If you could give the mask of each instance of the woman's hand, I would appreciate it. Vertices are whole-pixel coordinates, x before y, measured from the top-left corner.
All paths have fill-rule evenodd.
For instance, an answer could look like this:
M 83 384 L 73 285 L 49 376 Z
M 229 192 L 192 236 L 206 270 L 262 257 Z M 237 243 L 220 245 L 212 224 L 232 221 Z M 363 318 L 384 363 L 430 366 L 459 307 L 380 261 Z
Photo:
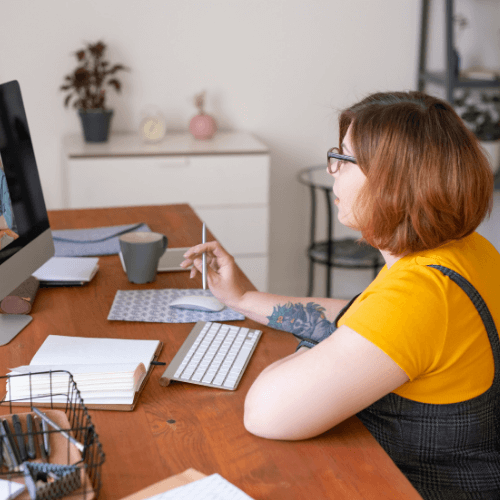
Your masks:
M 189 249 L 184 255 L 185 259 L 180 266 L 185 268 L 192 265 L 191 278 L 202 272 L 202 254 L 206 252 L 207 270 L 207 283 L 214 296 L 220 301 L 232 309 L 261 324 L 292 333 L 299 338 L 306 338 L 318 341 L 322 340 L 330 335 L 334 319 L 348 301 L 344 300 L 327 298 L 292 297 L 273 294 L 265 292 L 259 292 L 245 277 L 236 264 L 234 259 L 216 240 L 208 243 L 197 245 Z
M 193 265 L 190 278 L 193 278 L 198 273 L 202 273 L 202 256 L 205 251 L 206 254 L 207 268 L 207 283 L 214 296 L 221 302 L 234 309 L 239 310 L 238 305 L 246 292 L 256 290 L 245 277 L 236 264 L 234 259 L 217 241 L 213 241 L 203 244 L 197 245 L 191 248 L 184 254 L 185 260 L 181 263 L 181 267 L 186 267 Z

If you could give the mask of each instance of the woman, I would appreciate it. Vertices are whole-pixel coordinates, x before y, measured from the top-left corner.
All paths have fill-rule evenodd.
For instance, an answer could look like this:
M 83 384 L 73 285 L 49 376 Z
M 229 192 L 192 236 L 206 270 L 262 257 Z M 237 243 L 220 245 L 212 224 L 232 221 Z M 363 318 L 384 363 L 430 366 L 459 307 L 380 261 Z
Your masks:
M 380 250 L 387 263 L 376 278 L 352 303 L 333 299 L 294 298 L 258 292 L 243 285 L 233 259 L 216 241 L 194 247 L 187 252 L 184 266 L 194 263 L 192 277 L 201 269 L 201 253 L 206 252 L 209 265 L 207 280 L 213 294 L 228 306 L 261 323 L 290 332 L 302 339 L 296 352 L 271 365 L 260 374 L 245 397 L 245 427 L 254 434 L 271 439 L 305 439 L 322 433 L 356 413 L 424 498 L 500 498 L 500 343 L 495 324 L 500 325 L 500 253 L 475 230 L 492 207 L 493 175 L 474 135 L 466 127 L 448 103 L 418 92 L 376 93 L 340 113 L 340 148 L 329 150 L 328 171 L 333 177 L 339 222 L 360 231 L 364 240 Z

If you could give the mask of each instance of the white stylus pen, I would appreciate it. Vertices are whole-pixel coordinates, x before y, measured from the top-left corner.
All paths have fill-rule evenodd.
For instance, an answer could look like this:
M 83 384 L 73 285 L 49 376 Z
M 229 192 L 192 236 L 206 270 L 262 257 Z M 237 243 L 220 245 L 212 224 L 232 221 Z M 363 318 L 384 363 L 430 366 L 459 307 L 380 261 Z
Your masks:
M 206 276 L 207 272 L 206 263 L 206 253 L 205 251 L 202 255 L 202 274 L 203 290 L 207 289 L 206 288 Z M 202 244 L 206 243 L 206 225 L 207 224 L 203 223 L 202 232 Z

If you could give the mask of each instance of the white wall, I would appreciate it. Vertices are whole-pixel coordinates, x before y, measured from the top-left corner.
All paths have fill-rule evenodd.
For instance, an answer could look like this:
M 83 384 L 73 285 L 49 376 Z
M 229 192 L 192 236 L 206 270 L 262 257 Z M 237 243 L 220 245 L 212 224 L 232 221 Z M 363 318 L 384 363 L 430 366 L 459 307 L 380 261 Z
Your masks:
M 308 235 L 309 207 L 306 190 L 295 181 L 297 171 L 305 166 L 324 163 L 326 150 L 337 143 L 336 111 L 373 91 L 415 88 L 420 12 L 420 0 L 246 0 L 46 0 L 42 2 L 18 0 L 2 2 L 0 14 L 0 81 L 20 80 L 47 204 L 51 210 L 62 206 L 61 181 L 61 138 L 66 132 L 80 132 L 76 111 L 63 108 L 63 95 L 58 89 L 65 75 L 75 67 L 73 54 L 84 42 L 102 39 L 108 44 L 111 63 L 123 63 L 131 68 L 131 73 L 121 74 L 124 89 L 121 95 L 112 95 L 109 103 L 115 110 L 113 130 L 136 130 L 144 107 L 156 104 L 167 117 L 169 129 L 185 129 L 196 110 L 192 102 L 194 94 L 203 89 L 207 90 L 207 111 L 216 118 L 221 128 L 249 131 L 266 143 L 271 150 L 271 291 L 301 295 L 305 292 L 307 262 L 305 256 Z

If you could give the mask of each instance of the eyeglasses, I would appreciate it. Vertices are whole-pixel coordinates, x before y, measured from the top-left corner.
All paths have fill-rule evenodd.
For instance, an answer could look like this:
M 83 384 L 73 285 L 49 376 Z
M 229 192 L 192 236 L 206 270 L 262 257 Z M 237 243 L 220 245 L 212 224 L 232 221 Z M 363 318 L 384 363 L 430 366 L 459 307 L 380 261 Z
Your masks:
M 327 151 L 327 158 L 328 172 L 332 174 L 336 172 L 340 166 L 341 162 L 349 162 L 354 164 L 358 164 L 356 158 L 338 153 L 339 150 L 336 146 Z M 336 164 L 335 168 L 332 168 L 334 161 Z

